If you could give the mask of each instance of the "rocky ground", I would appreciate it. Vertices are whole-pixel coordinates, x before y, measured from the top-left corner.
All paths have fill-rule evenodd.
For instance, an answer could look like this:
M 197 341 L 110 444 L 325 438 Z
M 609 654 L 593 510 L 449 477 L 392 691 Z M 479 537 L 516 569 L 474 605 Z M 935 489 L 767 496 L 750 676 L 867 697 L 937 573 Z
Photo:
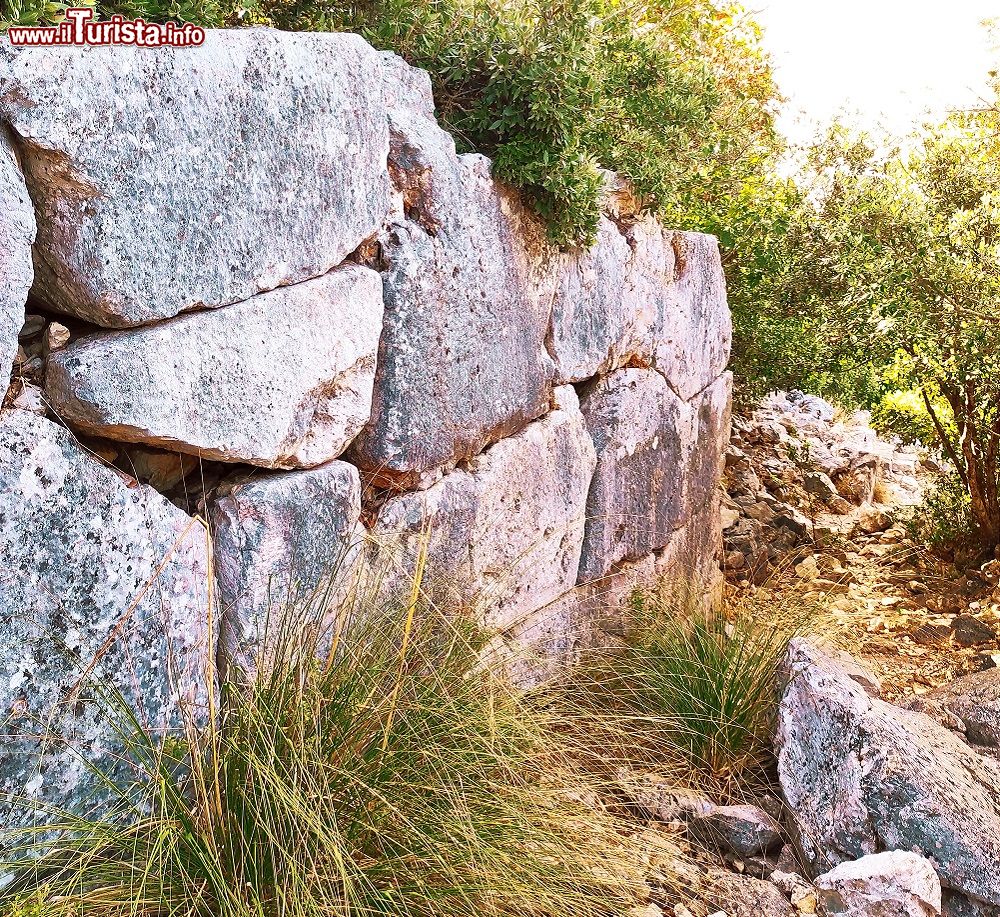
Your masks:
M 774 787 L 742 805 L 720 805 L 700 792 L 681 793 L 645 775 L 626 790 L 640 813 L 649 817 L 638 837 L 651 852 L 650 901 L 629 917 L 794 917 L 800 913 L 847 917 L 979 917 L 1000 914 L 1000 654 L 1000 560 L 957 564 L 931 553 L 912 535 L 912 519 L 941 466 L 934 455 L 877 437 L 863 413 L 842 417 L 832 405 L 814 396 L 792 393 L 773 395 L 749 416 L 737 417 L 726 463 L 724 514 L 725 571 L 730 599 L 737 601 L 748 592 L 773 594 L 776 612 L 788 600 L 812 605 L 822 642 L 796 640 L 789 651 L 775 747 L 778 763 Z
M 795 393 L 772 395 L 751 416 L 735 418 L 732 443 L 727 454 L 724 532 L 726 573 L 730 591 L 769 589 L 791 580 L 801 586 L 802 599 L 816 602 L 841 643 L 883 676 L 887 698 L 895 700 L 924 693 L 959 676 L 1000 664 L 1000 561 L 960 565 L 933 555 L 910 535 L 910 521 L 941 466 L 928 452 L 880 439 L 870 427 L 865 412 L 842 418 L 830 404 L 814 396 Z

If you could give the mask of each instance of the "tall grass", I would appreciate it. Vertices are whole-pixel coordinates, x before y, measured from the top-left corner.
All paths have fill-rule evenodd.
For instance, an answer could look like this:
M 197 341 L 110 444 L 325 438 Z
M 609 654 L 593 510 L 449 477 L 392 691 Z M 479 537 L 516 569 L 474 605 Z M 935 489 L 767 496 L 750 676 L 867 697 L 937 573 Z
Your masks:
M 250 683 L 227 688 L 222 714 L 211 727 L 168 739 L 148 734 L 119 704 L 114 711 L 141 779 L 121 790 L 101 819 L 66 812 L 10 852 L 15 879 L 0 893 L 0 912 L 45 917 L 392 917 L 557 917 L 604 917 L 629 908 L 641 873 L 611 818 L 574 803 L 562 761 L 544 714 L 480 665 L 475 629 L 423 602 L 417 588 L 403 600 L 339 615 L 332 633 L 317 625 L 278 643 L 275 655 Z
M 594 653 L 570 677 L 570 692 L 586 729 L 598 735 L 604 722 L 632 735 L 631 765 L 654 767 L 671 774 L 686 773 L 688 783 L 703 780 L 725 794 L 740 791 L 759 782 L 772 762 L 772 740 L 778 700 L 778 672 L 790 639 L 803 631 L 815 617 L 815 609 L 793 592 L 749 595 L 730 607 L 709 609 L 678 601 L 678 592 L 637 592 L 632 599 L 631 619 L 620 644 Z

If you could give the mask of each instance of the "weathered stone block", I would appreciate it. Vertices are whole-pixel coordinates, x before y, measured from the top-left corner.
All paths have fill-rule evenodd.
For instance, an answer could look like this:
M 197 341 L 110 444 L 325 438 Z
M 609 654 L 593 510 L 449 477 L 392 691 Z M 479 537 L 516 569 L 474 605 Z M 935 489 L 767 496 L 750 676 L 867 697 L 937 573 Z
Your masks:
M 398 192 L 399 211 L 380 238 L 386 308 L 371 422 L 355 444 L 351 458 L 380 484 L 402 489 L 421 480 L 423 473 L 475 455 L 491 443 L 517 432 L 548 409 L 553 368 L 545 346 L 553 275 L 541 267 L 531 242 L 537 234 L 518 199 L 493 182 L 488 161 L 481 156 L 456 156 L 453 140 L 420 110 L 401 108 L 392 112 L 390 167 Z
M 501 441 L 469 463 L 467 470 L 455 470 L 425 491 L 396 496 L 382 507 L 371 536 L 382 549 L 382 563 L 391 563 L 401 583 L 407 582 L 420 549 L 426 550 L 428 586 L 449 589 L 452 597 L 479 604 L 486 627 L 501 629 L 557 598 L 575 583 L 584 529 L 586 496 L 596 457 L 571 386 L 556 390 L 557 408 L 516 435 Z
M 388 210 L 387 129 L 383 92 L 382 56 L 355 34 L 301 34 L 257 29 L 210 32 L 201 48 L 151 50 L 123 47 L 18 49 L 0 45 L 0 114 L 17 133 L 27 181 L 38 210 L 37 291 L 57 309 L 108 327 L 126 327 L 162 319 L 197 306 L 217 306 L 243 300 L 267 290 L 325 274 L 379 229 Z
M 942 888 L 932 862 L 924 857 L 909 851 L 891 850 L 865 856 L 858 860 L 842 864 L 814 880 L 819 894 L 818 913 L 823 917 L 938 917 L 942 910 Z
M 45 391 L 58 415 L 87 432 L 119 440 L 156 445 L 217 460 L 283 468 L 315 466 L 338 456 L 369 419 L 382 312 L 381 283 L 377 274 L 357 265 L 348 265 L 320 278 L 267 293 L 234 305 L 183 316 L 153 326 L 85 337 L 49 358 Z
M 208 606 L 208 537 L 204 527 L 154 492 L 90 457 L 64 428 L 28 412 L 12 411 L 0 415 L 0 704 L 5 723 L 0 752 L 0 822 L 6 827 L 24 826 L 44 817 L 31 806 L 39 802 L 77 810 L 108 795 L 87 767 L 88 763 L 119 779 L 129 774 L 110 723 L 120 720 L 110 715 L 106 691 L 118 690 L 145 726 L 154 731 L 178 725 L 181 706 L 195 722 L 204 717 L 214 674 L 214 618 Z
M 25 318 L 24 304 L 33 279 L 31 247 L 35 234 L 35 221 L 34 212 L 16 158 L 5 129 L 0 125 L 0 400 L 6 390 L 17 348 L 17 337 Z
M 211 514 L 214 536 L 217 585 L 222 611 L 221 654 L 227 665 L 250 675 L 266 660 L 277 639 L 291 637 L 293 630 L 308 627 L 322 628 L 336 616 L 339 603 L 357 578 L 363 557 L 364 529 L 360 524 L 361 484 L 356 467 L 335 460 L 318 468 L 296 472 L 267 474 L 236 484 L 214 502 Z
M 697 428 L 697 417 L 691 407 L 679 399 L 661 375 L 653 370 L 629 369 L 616 371 L 593 384 L 581 400 L 581 408 L 597 452 L 597 465 L 587 502 L 587 527 L 580 567 L 580 582 L 602 577 L 621 561 L 638 558 L 665 546 L 671 535 L 686 519 L 686 478 Z
M 571 253 L 558 260 L 559 279 L 554 296 L 548 345 L 555 364 L 558 384 L 583 381 L 606 369 L 620 366 L 628 356 L 621 351 L 642 335 L 639 327 L 651 321 L 651 312 L 642 313 L 636 300 L 625 296 L 626 271 L 632 256 L 629 246 L 615 224 L 602 217 L 596 243 L 589 251 Z
M 634 301 L 633 311 L 652 313 L 650 320 L 639 324 L 640 340 L 629 346 L 644 354 L 653 366 L 665 376 L 676 393 L 684 400 L 689 400 L 710 385 L 724 370 L 729 358 L 732 331 L 731 318 L 727 304 L 725 282 L 717 240 L 707 234 L 667 231 L 651 216 L 629 229 L 628 240 L 633 253 L 626 280 L 626 299 Z

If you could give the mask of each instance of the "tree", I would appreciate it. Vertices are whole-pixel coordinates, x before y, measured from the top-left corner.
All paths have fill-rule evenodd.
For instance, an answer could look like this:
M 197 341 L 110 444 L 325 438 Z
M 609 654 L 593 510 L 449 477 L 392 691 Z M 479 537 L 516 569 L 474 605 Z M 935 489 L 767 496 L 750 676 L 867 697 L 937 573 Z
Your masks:
M 912 152 L 879 151 L 866 139 L 852 139 L 837 129 L 811 156 L 815 181 L 810 198 L 818 204 L 801 255 L 808 262 L 814 303 L 823 317 L 824 337 L 831 352 L 849 352 L 873 366 L 894 367 L 899 377 L 919 393 L 942 448 L 954 464 L 968 497 L 976 536 L 986 547 L 1000 545 L 1000 117 L 995 106 L 984 110 L 955 113 L 938 126 L 927 129 Z

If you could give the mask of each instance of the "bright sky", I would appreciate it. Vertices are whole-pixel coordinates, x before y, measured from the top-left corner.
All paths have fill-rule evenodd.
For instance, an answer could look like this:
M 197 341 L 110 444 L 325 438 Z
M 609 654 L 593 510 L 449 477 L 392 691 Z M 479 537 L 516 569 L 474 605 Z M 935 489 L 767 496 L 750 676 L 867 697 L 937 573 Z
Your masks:
M 744 0 L 765 28 L 764 44 L 774 57 L 779 87 L 790 100 L 779 124 L 792 140 L 810 139 L 809 120 L 825 122 L 838 112 L 855 113 L 863 127 L 883 126 L 896 134 L 904 134 L 928 112 L 941 116 L 951 108 L 972 106 L 984 94 L 988 71 L 1000 65 L 996 42 L 980 24 L 986 18 L 1000 18 L 1000 0 L 774 0 Z

